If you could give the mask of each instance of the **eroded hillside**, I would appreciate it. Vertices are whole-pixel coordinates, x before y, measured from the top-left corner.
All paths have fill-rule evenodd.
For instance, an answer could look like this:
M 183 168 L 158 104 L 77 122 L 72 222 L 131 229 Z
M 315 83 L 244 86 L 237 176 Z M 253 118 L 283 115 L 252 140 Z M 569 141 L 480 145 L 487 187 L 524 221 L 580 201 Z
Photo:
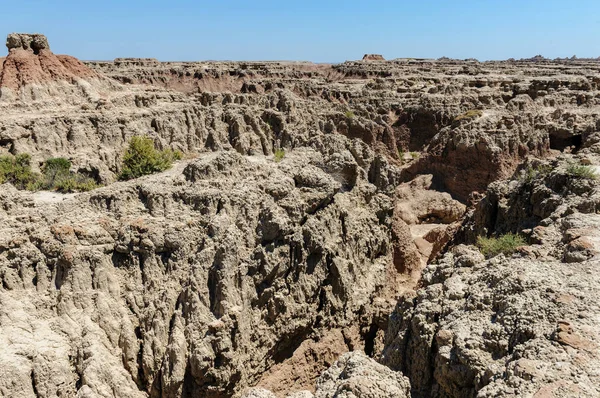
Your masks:
M 600 125 L 599 63 L 587 60 L 494 62 L 411 60 L 346 62 L 338 65 L 274 62 L 161 63 L 147 58 L 82 63 L 70 57 L 54 55 L 42 35 L 10 35 L 0 71 L 0 150 L 7 154 L 31 153 L 34 169 L 51 157 L 68 157 L 75 169 L 106 185 L 87 193 L 68 195 L 22 192 L 7 184 L 0 186 L 0 393 L 6 396 L 151 397 L 312 396 L 375 396 L 452 397 L 493 396 L 597 396 L 598 333 L 596 325 L 598 286 L 593 276 L 598 247 L 595 216 L 599 206 L 596 180 L 572 173 L 572 164 L 595 169 Z M 167 172 L 116 183 L 127 142 L 138 134 L 151 137 L 158 147 L 181 150 L 185 157 Z M 514 254 L 486 259 L 473 245 L 479 236 L 493 236 L 509 232 L 523 235 L 528 243 Z

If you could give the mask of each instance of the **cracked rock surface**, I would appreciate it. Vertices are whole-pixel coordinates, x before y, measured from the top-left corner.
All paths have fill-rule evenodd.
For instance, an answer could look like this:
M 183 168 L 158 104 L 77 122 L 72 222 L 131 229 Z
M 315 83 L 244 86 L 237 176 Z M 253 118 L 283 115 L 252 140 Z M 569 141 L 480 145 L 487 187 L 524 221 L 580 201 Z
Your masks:
M 518 249 L 512 256 L 499 255 L 488 260 L 473 246 L 457 245 L 439 261 L 429 265 L 422 274 L 422 286 L 413 297 L 400 300 L 390 319 L 382 363 L 409 376 L 413 397 L 512 397 L 531 396 L 550 397 L 569 396 L 594 397 L 600 394 L 599 352 L 600 334 L 598 327 L 600 285 L 594 275 L 599 265 L 600 242 L 598 235 L 599 218 L 596 213 L 600 200 L 597 181 L 569 174 L 568 164 L 574 160 L 569 157 L 553 161 L 550 168 L 537 168 L 545 171 L 534 179 L 520 178 L 492 184 L 487 195 L 465 218 L 462 233 L 471 234 L 481 228 L 488 232 L 518 232 L 529 236 L 529 245 Z
M 11 210 L 2 214 L 0 331 L 5 343 L 0 350 L 3 372 L 0 391 L 26 395 L 52 396 L 60 391 L 83 395 L 82 384 L 101 396 L 192 395 L 231 396 L 242 386 L 255 384 L 263 372 L 288 358 L 305 339 L 320 339 L 329 328 L 340 328 L 341 352 L 349 350 L 343 336 L 355 349 L 364 346 L 360 324 L 370 325 L 392 309 L 397 286 L 389 286 L 387 276 L 391 271 L 389 234 L 393 201 L 370 183 L 350 152 L 351 141 L 331 142 L 336 154 L 329 157 L 310 149 L 291 152 L 279 164 L 264 156 L 248 157 L 232 152 L 209 153 L 160 175 L 119 183 L 51 205 L 33 201 L 30 194 L 10 190 Z M 323 171 L 347 167 L 357 173 L 351 187 L 342 173 L 336 177 Z M 307 377 L 311 383 L 319 373 Z
M 600 250 L 598 180 L 583 176 L 581 166 L 598 173 L 600 162 L 600 62 L 593 60 L 528 60 L 484 63 L 452 60 L 384 60 L 372 54 L 361 61 L 327 65 L 298 62 L 159 62 L 153 59 L 120 58 L 110 62 L 84 62 L 51 53 L 47 38 L 37 34 L 10 34 L 7 40 L 8 55 L 0 60 L 0 155 L 30 153 L 35 171 L 50 157 L 67 157 L 75 170 L 106 186 L 83 194 L 19 191 L 9 184 L 0 184 L 0 397 L 249 397 L 306 398 L 345 397 L 599 397 L 600 287 L 596 277 Z M 115 182 L 128 141 L 137 134 L 151 137 L 157 147 L 181 150 L 186 156 L 168 171 L 126 182 Z M 510 254 L 485 259 L 475 245 L 479 236 L 497 237 L 508 232 L 521 234 L 527 243 Z

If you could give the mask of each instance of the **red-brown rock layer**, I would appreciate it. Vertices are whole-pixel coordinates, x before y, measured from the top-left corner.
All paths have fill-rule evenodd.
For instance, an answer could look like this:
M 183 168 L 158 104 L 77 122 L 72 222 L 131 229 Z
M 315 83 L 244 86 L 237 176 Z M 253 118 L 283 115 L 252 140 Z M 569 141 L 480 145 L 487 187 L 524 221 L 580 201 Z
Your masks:
M 7 40 L 7 45 L 9 52 L 8 57 L 0 59 L 3 63 L 0 67 L 0 88 L 6 88 L 16 91 L 29 84 L 41 84 L 54 81 L 62 81 L 73 82 L 77 79 L 81 79 L 97 77 L 97 74 L 75 58 L 70 56 L 53 54 L 47 45 L 47 40 L 41 35 L 35 35 L 35 40 L 28 44 L 29 40 L 33 40 L 31 35 L 21 35 L 11 34 Z M 25 41 L 22 37 L 28 38 Z

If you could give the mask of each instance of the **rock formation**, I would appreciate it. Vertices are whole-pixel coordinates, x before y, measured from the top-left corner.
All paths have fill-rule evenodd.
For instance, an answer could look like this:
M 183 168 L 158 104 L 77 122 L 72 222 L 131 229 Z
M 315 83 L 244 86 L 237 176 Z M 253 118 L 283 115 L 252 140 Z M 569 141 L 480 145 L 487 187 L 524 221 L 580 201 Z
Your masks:
M 323 65 L 300 62 L 226 62 L 164 63 L 151 59 L 118 59 L 113 62 L 86 62 L 53 54 L 44 35 L 9 34 L 7 56 L 0 61 L 0 154 L 30 154 L 36 169 L 49 157 L 67 157 L 75 169 L 106 185 L 91 192 L 67 195 L 20 191 L 5 183 L 0 189 L 0 396 L 152 397 L 387 397 L 598 396 L 598 284 L 592 276 L 598 253 L 598 181 L 577 175 L 577 167 L 597 168 L 600 124 L 598 85 L 599 62 L 592 60 L 491 62 L 405 59 Z M 135 135 L 151 136 L 157 147 L 182 150 L 186 157 L 165 173 L 115 183 L 127 142 Z M 528 241 L 512 255 L 485 259 L 474 245 L 480 236 L 496 236 L 509 232 L 522 234 Z
M 131 396 L 139 390 L 166 397 L 186 395 L 230 396 L 245 385 L 253 385 L 266 370 L 290 357 L 304 340 L 321 338 L 325 331 L 338 328 L 343 351 L 363 348 L 367 333 L 360 325 L 377 325 L 384 313 L 392 310 L 395 286 L 388 286 L 390 255 L 387 232 L 392 202 L 366 179 L 366 173 L 353 157 L 351 142 L 322 142 L 331 148 L 330 157 L 311 150 L 292 151 L 280 164 L 263 156 L 246 158 L 235 152 L 217 152 L 163 174 L 128 183 L 115 184 L 54 207 L 42 202 L 3 217 L 2 270 L 3 312 L 13 320 L 0 326 L 6 339 L 16 340 L 16 333 L 31 342 L 30 353 L 15 365 L 17 343 L 4 345 L 0 357 L 7 358 L 2 388 L 23 394 L 31 393 L 32 382 L 40 392 L 42 383 L 49 395 L 67 387 L 74 393 L 78 383 L 89 384 L 96 393 L 108 387 L 118 396 Z M 30 231 L 15 219 L 26 215 L 40 220 Z M 17 303 L 28 308 L 21 319 L 10 312 Z M 120 377 L 110 381 L 96 371 L 104 367 Z M 363 145 L 359 162 L 369 164 L 370 149 Z M 50 356 L 41 355 L 49 338 L 55 348 Z M 16 252 L 34 259 L 30 263 L 14 260 Z M 343 173 L 345 169 L 356 172 L 351 186 Z M 25 204 L 30 194 L 21 194 L 20 200 Z M 382 292 L 390 292 L 386 304 Z M 24 384 L 31 374 L 34 380 Z
M 362 59 L 364 61 L 385 61 L 384 57 L 382 55 L 376 54 L 365 54 Z
M 399 373 L 393 371 L 361 353 L 353 352 L 343 355 L 325 372 L 318 378 L 314 395 L 308 391 L 300 391 L 287 395 L 286 398 L 329 398 L 338 397 L 342 398 L 363 397 L 386 397 L 405 398 L 410 397 L 410 385 L 407 379 Z M 271 391 L 260 388 L 254 388 L 244 394 L 242 398 L 277 398 Z
M 600 202 L 596 181 L 569 174 L 567 160 L 559 158 L 546 173 L 529 181 L 523 177 L 493 184 L 485 197 L 466 219 L 462 228 L 476 235 L 498 232 L 517 232 L 529 235 L 530 246 L 521 248 L 512 258 L 501 255 L 486 261 L 475 247 L 460 245 L 455 247 L 438 262 L 427 267 L 422 278 L 423 286 L 414 297 L 401 300 L 391 317 L 382 362 L 409 377 L 414 396 L 458 397 L 537 396 L 574 396 L 591 397 L 600 395 L 600 377 L 596 371 L 600 363 L 598 352 L 600 332 L 595 324 L 600 308 L 597 304 L 600 291 L 597 282 L 588 276 L 599 264 L 600 244 L 597 212 Z
M 66 82 L 74 84 L 78 79 L 91 79 L 96 78 L 97 74 L 73 57 L 62 55 L 54 55 L 50 50 L 48 41 L 44 35 L 36 34 L 12 34 L 8 36 L 6 43 L 9 53 L 3 61 L 3 66 L 0 70 L 0 97 L 37 97 L 45 90 L 38 91 L 33 87 L 45 84 L 59 82 Z M 48 91 L 47 95 L 52 95 L 52 91 Z M 27 87 L 29 92 L 24 92 Z

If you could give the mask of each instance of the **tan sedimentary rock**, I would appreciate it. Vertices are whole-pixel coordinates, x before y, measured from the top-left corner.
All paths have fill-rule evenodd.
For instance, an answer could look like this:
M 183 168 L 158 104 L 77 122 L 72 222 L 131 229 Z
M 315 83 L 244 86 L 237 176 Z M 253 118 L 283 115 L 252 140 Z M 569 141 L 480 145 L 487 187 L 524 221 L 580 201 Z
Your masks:
M 516 174 L 515 179 L 494 183 L 478 206 L 470 210 L 458 236 L 466 242 L 481 234 L 515 232 L 529 237 L 530 245 L 519 249 L 511 256 L 500 255 L 486 261 L 474 246 L 457 245 L 438 262 L 430 265 L 424 270 L 421 287 L 416 297 L 401 300 L 392 317 L 381 362 L 409 376 L 414 391 L 422 396 L 481 397 L 512 396 L 597 396 L 600 379 L 596 370 L 600 363 L 598 352 L 600 332 L 594 320 L 600 313 L 598 302 L 600 287 L 595 279 L 588 276 L 598 265 L 600 239 L 597 231 L 600 220 L 596 213 L 600 200 L 597 181 L 569 174 L 568 164 L 579 160 L 568 157 L 551 162 L 552 167 L 544 169 L 542 164 L 534 165 L 541 174 L 531 179 L 523 178 L 524 174 Z
M 310 149 L 290 151 L 279 164 L 264 156 L 246 157 L 232 151 L 206 154 L 187 164 L 181 164 L 166 173 L 108 187 L 52 205 L 28 193 L 12 192 L 14 204 L 2 217 L 0 268 L 2 283 L 0 312 L 5 315 L 0 327 L 6 343 L 0 350 L 5 365 L 0 390 L 31 394 L 32 382 L 38 389 L 75 391 L 84 385 L 96 394 L 123 396 L 154 394 L 174 398 L 188 393 L 227 397 L 258 381 L 270 367 L 279 366 L 307 340 L 325 339 L 333 351 L 319 362 L 324 350 L 312 350 L 314 370 L 305 379 L 311 382 L 347 348 L 342 332 L 330 338 L 325 335 L 330 328 L 351 329 L 357 324 L 370 328 L 380 313 L 390 312 L 394 305 L 372 306 L 379 294 L 387 289 L 386 266 L 391 260 L 388 232 L 390 219 L 378 219 L 376 214 L 391 212 L 392 200 L 369 183 L 350 152 L 351 141 L 332 141 L 332 155 L 327 156 Z M 359 173 L 353 186 L 343 187 L 344 181 L 324 172 L 353 165 Z M 346 154 L 346 163 L 340 163 L 339 154 Z M 42 355 L 50 344 L 52 355 Z M 357 349 L 366 338 L 358 336 Z M 21 357 L 22 344 L 29 350 Z
M 567 177 L 567 160 L 594 166 L 599 163 L 598 62 L 587 60 L 489 62 L 443 60 L 402 60 L 319 65 L 303 62 L 227 62 L 163 63 L 149 58 L 84 63 L 51 53 L 47 41 L 38 35 L 9 36 L 9 56 L 0 60 L 0 152 L 32 154 L 34 169 L 51 156 L 67 156 L 74 168 L 110 185 L 87 194 L 27 193 L 3 184 L 0 193 L 0 396 L 146 397 L 237 396 L 259 384 L 278 396 L 308 397 L 347 393 L 365 397 L 408 396 L 408 377 L 413 393 L 446 397 L 551 394 L 594 396 L 596 392 L 597 289 L 593 273 L 598 252 L 597 181 Z M 128 140 L 135 135 L 151 136 L 158 147 L 182 150 L 188 158 L 163 174 L 113 184 Z M 516 251 L 515 257 L 486 260 L 472 245 L 480 234 L 522 232 L 531 244 Z M 528 177 L 488 184 L 512 175 L 528 156 L 556 157 L 552 172 L 527 185 Z M 361 351 L 394 369 L 390 370 L 359 354 L 339 356 L 343 351 Z M 283 148 L 283 160 L 275 161 L 272 153 Z
M 365 54 L 362 59 L 364 61 L 385 61 L 384 57 L 382 55 L 376 54 Z
M 399 372 L 395 372 L 372 359 L 359 352 L 351 352 L 343 355 L 328 369 L 320 376 L 316 383 L 314 394 L 308 391 L 301 391 L 286 395 L 285 398 L 331 398 L 335 397 L 348 398 L 367 398 L 372 397 L 376 398 L 383 397 L 406 398 L 411 396 L 410 391 L 410 382 Z M 246 398 L 272 398 L 277 396 L 272 392 L 262 388 L 255 388 L 250 390 L 241 397 Z

